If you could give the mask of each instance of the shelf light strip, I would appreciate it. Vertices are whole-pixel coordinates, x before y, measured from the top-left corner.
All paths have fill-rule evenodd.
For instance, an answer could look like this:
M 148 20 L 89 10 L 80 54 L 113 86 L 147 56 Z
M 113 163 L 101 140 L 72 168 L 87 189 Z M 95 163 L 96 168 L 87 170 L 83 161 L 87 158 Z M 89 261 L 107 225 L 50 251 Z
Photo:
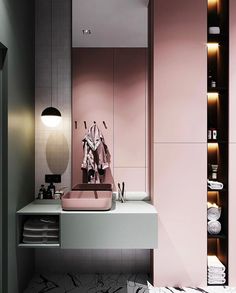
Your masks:
M 212 43 L 207 43 L 207 46 L 208 50 L 217 50 L 219 47 L 219 43 L 215 42 L 210 42 Z
M 208 101 L 217 101 L 217 100 L 219 97 L 219 93 L 217 92 L 209 92 L 207 93 Z

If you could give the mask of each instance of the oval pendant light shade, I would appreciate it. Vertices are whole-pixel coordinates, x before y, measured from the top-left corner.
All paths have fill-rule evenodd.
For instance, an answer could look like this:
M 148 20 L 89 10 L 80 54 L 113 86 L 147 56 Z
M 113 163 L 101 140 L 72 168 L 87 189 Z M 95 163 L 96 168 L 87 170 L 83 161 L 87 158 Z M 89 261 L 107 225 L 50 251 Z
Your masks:
M 41 114 L 41 118 L 44 124 L 49 127 L 55 127 L 60 123 L 61 119 L 61 114 L 59 110 L 53 107 L 47 107 L 46 110 L 45 108 Z

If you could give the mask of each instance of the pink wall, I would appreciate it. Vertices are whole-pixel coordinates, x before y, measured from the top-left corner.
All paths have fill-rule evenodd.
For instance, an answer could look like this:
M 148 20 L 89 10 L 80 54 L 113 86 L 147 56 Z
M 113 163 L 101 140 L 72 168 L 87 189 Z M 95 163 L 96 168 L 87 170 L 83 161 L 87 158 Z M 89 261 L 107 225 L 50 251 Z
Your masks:
M 153 51 L 154 67 L 153 72 L 154 134 L 152 183 L 154 187 L 153 200 L 157 208 L 159 217 L 158 234 L 158 249 L 154 251 L 154 285 L 159 286 L 192 286 L 207 285 L 207 232 L 206 221 L 207 186 L 206 182 L 207 176 L 207 143 L 206 139 L 207 125 L 207 53 L 206 49 L 207 35 L 207 0 L 182 0 L 176 1 L 154 0 L 154 22 Z
M 73 49 L 73 120 L 78 122 L 78 129 L 73 128 L 73 185 L 82 182 L 80 166 L 82 159 L 82 145 L 81 141 L 85 135 L 85 131 L 83 121 L 87 121 L 88 128 L 95 120 L 103 133 L 112 157 L 111 168 L 113 180 L 110 176 L 109 181 L 120 182 L 125 181 L 127 191 L 147 191 L 146 175 L 147 171 L 147 136 L 146 132 L 147 126 L 147 104 L 146 85 L 147 83 L 146 48 L 124 48 L 120 49 L 106 48 L 92 49 L 85 48 L 81 49 Z M 108 129 L 104 128 L 102 121 L 106 121 Z
M 92 49 L 73 49 L 72 63 L 73 69 L 72 78 L 73 86 L 72 84 L 73 105 L 72 110 L 73 119 L 72 152 L 72 186 L 82 182 L 81 162 L 83 157 L 82 140 L 86 133 L 84 126 L 84 121 L 86 121 L 88 129 L 95 120 L 101 129 L 104 135 L 111 154 L 113 157 L 113 132 L 110 130 L 113 129 L 113 52 L 109 49 L 100 49 L 96 50 Z M 106 122 L 108 128 L 107 130 L 102 126 L 102 121 Z M 75 129 L 74 121 L 77 121 L 78 128 Z
M 236 286 L 236 222 L 236 197 L 235 193 L 236 171 L 236 129 L 235 125 L 236 121 L 236 72 L 236 4 L 235 0 L 230 0 L 230 32 L 229 40 L 230 38 L 229 59 L 229 118 L 229 143 L 230 141 L 229 150 L 229 231 L 229 258 L 228 262 L 229 272 L 229 286 Z

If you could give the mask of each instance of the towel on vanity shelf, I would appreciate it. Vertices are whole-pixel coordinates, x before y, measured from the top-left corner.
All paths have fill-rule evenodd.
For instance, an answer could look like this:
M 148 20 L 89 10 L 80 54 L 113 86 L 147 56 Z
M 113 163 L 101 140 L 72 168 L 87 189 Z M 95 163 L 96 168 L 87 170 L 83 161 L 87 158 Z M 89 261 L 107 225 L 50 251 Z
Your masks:
M 59 243 L 59 239 L 58 237 L 56 238 L 39 237 L 38 237 L 23 237 L 23 243 L 28 244 L 57 244 Z
M 23 236 L 26 237 L 32 237 L 30 238 L 37 237 L 35 238 L 39 237 L 56 238 L 60 237 L 59 236 L 59 231 L 46 231 L 48 230 L 41 231 L 25 230 L 23 232 Z
M 57 219 L 53 217 L 32 217 L 27 220 L 24 225 L 24 231 L 28 230 L 31 231 L 59 231 L 59 224 Z

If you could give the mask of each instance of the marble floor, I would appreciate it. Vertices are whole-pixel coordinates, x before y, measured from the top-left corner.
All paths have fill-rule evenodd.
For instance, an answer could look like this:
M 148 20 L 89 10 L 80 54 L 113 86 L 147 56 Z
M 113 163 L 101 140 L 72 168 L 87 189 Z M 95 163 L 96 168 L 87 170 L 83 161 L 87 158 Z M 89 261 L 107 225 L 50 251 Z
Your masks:
M 38 274 L 32 279 L 24 293 L 47 293 L 45 292 L 54 293 L 182 293 L 186 292 L 191 293 L 236 293 L 236 288 L 232 288 L 224 286 L 213 286 L 201 288 L 192 288 L 188 287 L 178 288 L 168 287 L 152 288 L 148 291 L 147 285 L 147 281 L 150 281 L 149 276 L 144 274 L 101 274 L 91 275 L 72 273 L 65 274 Z
M 47 292 L 54 293 L 135 293 L 133 292 L 141 293 L 148 292 L 147 285 L 147 280 L 149 280 L 149 276 L 144 274 L 101 274 L 91 275 L 71 273 L 69 273 L 62 275 L 44 274 L 40 274 L 36 275 L 29 284 L 27 289 L 23 293 L 43 293 Z

